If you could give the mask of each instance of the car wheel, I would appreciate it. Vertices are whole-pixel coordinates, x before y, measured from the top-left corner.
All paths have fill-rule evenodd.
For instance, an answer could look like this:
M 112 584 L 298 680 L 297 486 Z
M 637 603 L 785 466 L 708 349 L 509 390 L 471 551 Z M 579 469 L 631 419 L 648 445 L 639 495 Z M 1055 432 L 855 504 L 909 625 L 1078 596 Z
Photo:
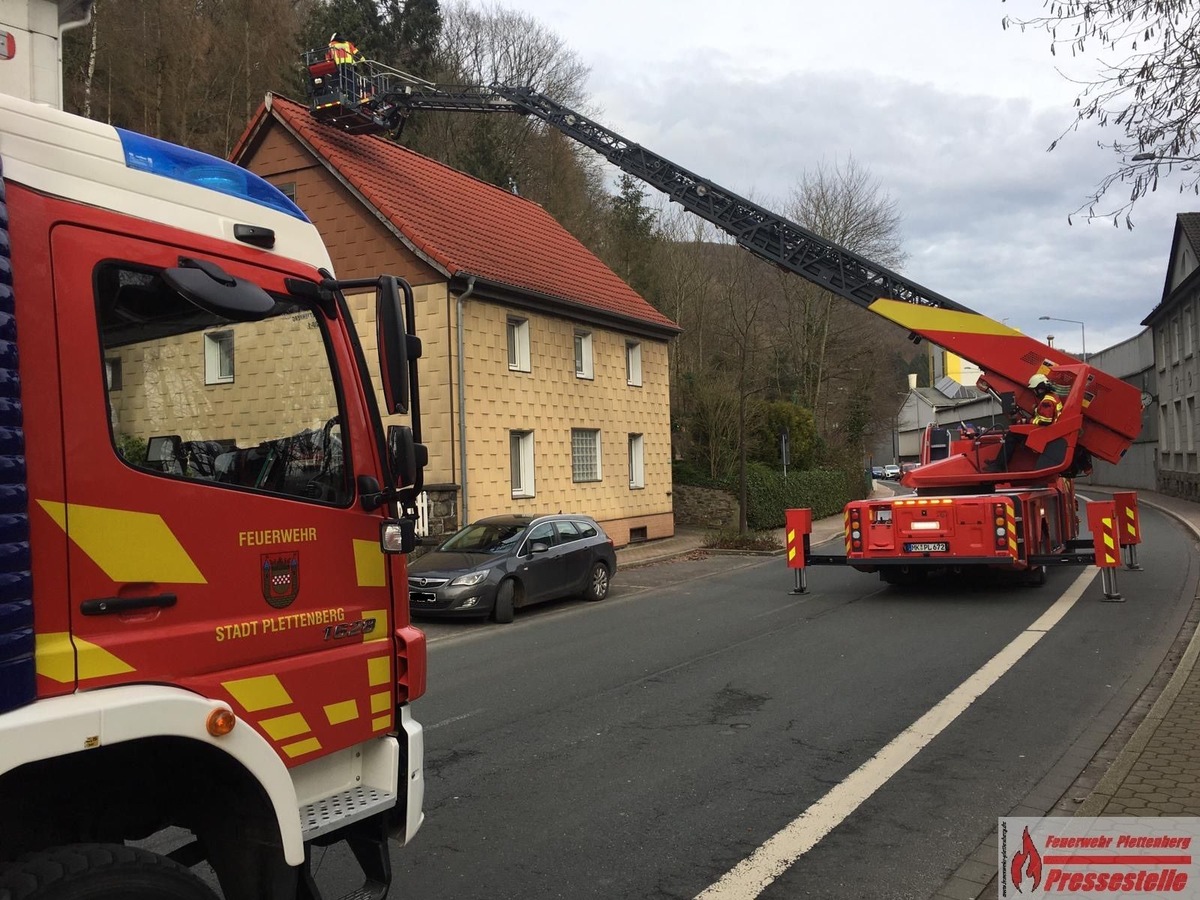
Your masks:
M 609 572 L 607 566 L 601 562 L 597 562 L 591 567 L 583 599 L 594 602 L 604 600 L 609 590 Z
M 497 588 L 492 614 L 492 618 L 495 622 L 503 624 L 512 623 L 514 615 L 515 584 L 512 579 L 504 579 Z

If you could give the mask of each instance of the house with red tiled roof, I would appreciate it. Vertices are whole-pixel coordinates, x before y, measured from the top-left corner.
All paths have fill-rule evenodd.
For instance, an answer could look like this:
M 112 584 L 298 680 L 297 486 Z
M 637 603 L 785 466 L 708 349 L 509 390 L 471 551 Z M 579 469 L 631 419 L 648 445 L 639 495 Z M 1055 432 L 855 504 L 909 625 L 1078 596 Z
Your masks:
M 402 276 L 413 286 L 418 308 L 417 331 L 423 343 L 420 389 L 423 438 L 431 454 L 425 477 L 432 534 L 448 532 L 463 522 L 501 513 L 582 512 L 599 520 L 617 543 L 672 535 L 668 342 L 680 329 L 635 292 L 536 204 L 376 136 L 347 134 L 314 121 L 305 105 L 269 94 L 233 151 L 231 159 L 283 189 L 319 228 L 340 278 L 372 278 L 384 272 Z M 348 297 L 369 357 L 374 354 L 373 307 L 366 295 Z

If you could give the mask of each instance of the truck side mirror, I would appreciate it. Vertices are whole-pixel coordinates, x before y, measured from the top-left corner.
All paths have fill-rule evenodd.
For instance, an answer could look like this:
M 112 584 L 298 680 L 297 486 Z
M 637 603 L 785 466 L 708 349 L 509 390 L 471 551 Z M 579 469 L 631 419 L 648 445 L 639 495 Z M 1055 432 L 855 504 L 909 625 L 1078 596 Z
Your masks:
M 381 381 L 385 400 L 385 414 L 403 414 L 408 412 L 410 400 L 410 360 L 420 357 L 420 340 L 407 334 L 397 278 L 386 275 L 379 279 L 376 295 L 377 346 L 379 355 Z
M 411 489 L 413 497 L 423 489 L 423 471 L 428 462 L 428 450 L 426 446 L 415 441 L 412 429 L 407 426 L 395 425 L 389 427 L 387 437 L 389 463 L 398 487 Z

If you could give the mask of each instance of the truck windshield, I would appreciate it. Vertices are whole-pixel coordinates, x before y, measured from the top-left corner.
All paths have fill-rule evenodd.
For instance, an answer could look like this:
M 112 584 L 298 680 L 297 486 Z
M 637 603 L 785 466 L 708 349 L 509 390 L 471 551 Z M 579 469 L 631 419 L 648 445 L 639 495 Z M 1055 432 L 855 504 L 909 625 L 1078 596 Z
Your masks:
M 313 310 L 290 298 L 276 297 L 276 306 L 266 318 L 253 322 L 230 322 L 197 308 L 167 286 L 157 272 L 118 263 L 101 264 L 96 277 L 99 324 L 108 387 L 109 417 L 114 447 L 127 464 L 161 475 L 267 492 L 338 505 L 351 502 L 337 390 L 321 320 Z

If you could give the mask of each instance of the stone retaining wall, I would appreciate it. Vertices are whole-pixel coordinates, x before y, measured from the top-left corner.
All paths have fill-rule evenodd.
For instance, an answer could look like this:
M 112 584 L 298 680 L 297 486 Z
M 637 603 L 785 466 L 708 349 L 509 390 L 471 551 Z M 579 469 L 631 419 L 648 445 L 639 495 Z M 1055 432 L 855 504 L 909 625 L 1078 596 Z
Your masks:
M 675 526 L 693 526 L 717 529 L 737 528 L 738 523 L 738 503 L 736 497 L 729 492 L 717 489 L 675 484 L 673 488 L 674 516 Z

